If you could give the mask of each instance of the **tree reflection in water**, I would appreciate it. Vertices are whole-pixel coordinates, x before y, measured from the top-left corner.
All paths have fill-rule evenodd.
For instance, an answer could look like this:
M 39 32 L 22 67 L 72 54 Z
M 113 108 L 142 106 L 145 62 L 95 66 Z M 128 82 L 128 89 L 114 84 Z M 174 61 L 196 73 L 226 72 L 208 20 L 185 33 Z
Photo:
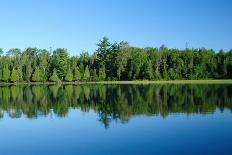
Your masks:
M 35 85 L 28 86 L 24 85 L 16 86 L 0 86 L 0 117 L 4 118 L 4 112 L 8 114 L 12 118 L 20 118 L 23 114 L 28 118 L 35 118 L 53 113 L 60 117 L 66 117 L 70 108 L 73 109 L 77 108 L 85 112 L 92 110 L 98 114 L 99 114 L 99 120 L 108 128 L 110 121 L 115 120 L 120 121 L 123 123 L 128 121 L 131 116 L 138 115 L 160 115 L 164 117 L 168 116 L 171 113 L 184 113 L 189 114 L 196 113 L 205 114 L 213 112 L 218 108 L 222 111 L 226 108 L 232 110 L 232 85 L 212 85 L 188 84 L 183 85 L 179 84 L 127 85 L 105 85 L 101 84 L 95 85 L 88 84 L 84 85 Z

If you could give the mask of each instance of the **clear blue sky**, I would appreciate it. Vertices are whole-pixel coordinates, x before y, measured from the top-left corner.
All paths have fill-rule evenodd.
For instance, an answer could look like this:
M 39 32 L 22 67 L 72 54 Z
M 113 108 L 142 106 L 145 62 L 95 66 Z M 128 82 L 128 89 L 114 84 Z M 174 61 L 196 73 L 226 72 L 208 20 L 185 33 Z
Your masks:
M 232 0 L 0 0 L 0 46 L 6 50 L 10 48 L 17 47 L 23 49 L 26 47 L 51 48 L 63 47 L 68 49 L 72 55 L 78 55 L 82 50 L 86 50 L 91 53 L 96 49 L 96 45 L 103 36 L 109 37 L 112 42 L 124 40 L 128 41 L 131 45 L 142 47 L 149 46 L 158 47 L 162 44 L 172 48 L 184 48 L 187 41 L 190 47 L 203 47 L 212 48 L 216 50 L 223 49 L 227 50 L 232 48 Z

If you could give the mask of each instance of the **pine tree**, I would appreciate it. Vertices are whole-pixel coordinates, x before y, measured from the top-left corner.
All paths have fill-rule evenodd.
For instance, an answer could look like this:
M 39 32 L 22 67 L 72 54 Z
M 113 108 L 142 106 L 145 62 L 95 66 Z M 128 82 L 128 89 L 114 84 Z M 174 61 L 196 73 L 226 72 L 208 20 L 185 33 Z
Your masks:
M 103 66 L 99 69 L 99 79 L 100 81 L 104 81 L 106 78 L 105 65 L 101 65 Z
M 68 67 L 68 53 L 66 49 L 60 49 L 62 48 L 58 49 L 57 49 L 55 53 L 55 65 L 57 72 L 58 75 L 60 79 L 64 79 L 67 73 Z
M 45 68 L 41 68 L 40 71 L 41 82 L 42 81 L 44 82 L 48 80 L 47 79 Z
M 25 72 L 23 73 L 25 73 L 24 76 L 25 79 L 28 83 L 31 79 L 32 69 L 31 62 L 27 62 L 24 67 Z
M 2 76 L 3 72 L 1 68 L 0 70 L 0 82 L 2 80 Z
M 10 77 L 10 70 L 8 69 L 8 65 L 5 65 L 3 69 L 2 79 L 3 81 L 8 82 L 8 81 Z
M 40 82 L 43 81 L 42 73 L 40 68 L 38 67 L 37 66 L 33 74 L 32 75 L 32 81 L 36 82 Z
M 93 81 L 98 81 L 99 80 L 96 69 L 94 69 L 93 76 Z
M 10 79 L 10 81 L 15 82 L 19 81 L 19 78 L 17 70 L 16 71 L 13 67 Z
M 17 69 L 17 72 L 19 79 L 18 81 L 23 81 L 23 77 L 22 68 L 21 67 Z
M 89 81 L 90 79 L 90 74 L 88 66 L 88 64 L 85 69 L 85 71 L 83 77 L 84 82 L 85 81 Z
M 70 69 L 69 69 L 65 77 L 65 81 L 71 82 L 73 79 L 73 75 Z
M 77 66 L 74 70 L 74 74 L 73 79 L 75 81 L 81 81 L 82 78 L 80 70 Z
M 143 79 L 152 80 L 154 78 L 152 65 L 150 61 L 149 61 L 145 63 L 144 68 L 144 72 Z
M 55 82 L 59 81 L 59 77 L 58 77 L 56 69 L 54 69 L 53 72 L 52 76 L 49 78 L 49 81 Z

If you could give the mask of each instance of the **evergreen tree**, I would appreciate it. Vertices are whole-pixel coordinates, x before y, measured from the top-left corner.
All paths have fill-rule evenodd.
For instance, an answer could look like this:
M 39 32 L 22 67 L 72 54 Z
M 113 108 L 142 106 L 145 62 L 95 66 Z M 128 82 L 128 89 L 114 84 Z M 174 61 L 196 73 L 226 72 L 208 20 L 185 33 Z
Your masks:
M 101 41 L 100 39 L 100 43 L 96 45 L 98 46 L 97 53 L 98 60 L 101 61 L 98 63 L 101 63 L 105 64 L 105 62 L 106 62 L 108 58 L 107 57 L 110 51 L 111 45 L 108 38 L 107 37 L 103 37 Z
M 1 68 L 0 70 L 0 82 L 2 80 L 2 76 L 3 72 Z
M 12 70 L 12 71 L 10 79 L 10 81 L 15 82 L 19 81 L 19 78 L 17 70 L 16 71 L 14 67 Z
M 38 67 L 37 66 L 33 74 L 32 75 L 32 81 L 36 82 L 40 82 L 43 81 L 44 77 L 43 77 L 41 69 Z
M 25 71 L 25 76 L 24 74 L 25 79 L 27 82 L 31 81 L 32 68 L 31 63 L 29 60 L 28 61 L 24 67 Z
M 77 66 L 74 70 L 74 74 L 73 79 L 75 81 L 81 81 L 82 78 L 80 70 Z
M 54 68 L 52 76 L 49 78 L 49 81 L 56 82 L 60 80 L 57 74 L 56 68 L 55 70 Z
M 93 74 L 93 81 L 98 81 L 99 80 L 96 69 L 94 69 Z
M 2 79 L 3 81 L 8 82 L 8 81 L 10 77 L 10 70 L 8 69 L 8 65 L 5 65 L 3 69 Z
M 34 48 L 28 48 L 21 52 L 20 49 L 15 48 L 11 49 L 7 52 L 6 56 L 2 56 L 3 51 L 0 47 L 0 79 L 2 82 L 13 81 L 24 81 L 28 82 L 33 81 L 56 81 L 60 80 L 73 81 L 91 81 L 118 80 L 140 80 L 144 79 L 151 80 L 156 80 L 197 79 L 232 79 L 232 50 L 228 51 L 222 51 L 217 52 L 211 49 L 207 49 L 203 48 L 199 49 L 189 49 L 187 48 L 182 50 L 176 49 L 170 49 L 164 46 L 157 48 L 138 48 L 129 46 L 129 44 L 125 42 L 111 44 L 105 36 L 100 42 L 96 51 L 91 55 L 85 52 L 78 56 L 69 57 L 66 49 L 56 49 L 52 54 L 46 50 Z M 70 70 L 68 70 L 68 66 L 70 66 Z
M 143 79 L 152 80 L 154 78 L 152 65 L 150 61 L 147 61 L 144 65 L 143 69 L 142 73 L 143 71 L 142 78 Z
M 102 66 L 99 71 L 99 79 L 100 81 L 104 81 L 106 78 L 105 65 L 102 65 Z
M 17 72 L 19 79 L 18 81 L 23 81 L 23 77 L 22 68 L 21 67 L 17 69 Z
M 69 69 L 65 77 L 65 81 L 71 82 L 73 79 L 73 75 L 70 69 Z
M 54 54 L 55 56 L 55 65 L 59 78 L 63 80 L 65 77 L 67 73 L 68 67 L 68 53 L 66 49 L 62 49 L 60 48 L 56 50 Z
M 85 69 L 85 71 L 83 77 L 83 81 L 89 81 L 90 79 L 90 74 L 88 66 L 88 64 Z

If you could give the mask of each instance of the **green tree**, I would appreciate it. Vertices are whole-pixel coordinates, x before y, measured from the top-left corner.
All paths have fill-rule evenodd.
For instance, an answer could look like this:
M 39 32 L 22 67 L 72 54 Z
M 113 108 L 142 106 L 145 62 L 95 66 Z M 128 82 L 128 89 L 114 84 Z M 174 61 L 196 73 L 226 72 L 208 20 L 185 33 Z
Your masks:
M 69 69 L 65 77 L 65 81 L 71 82 L 73 79 L 73 75 L 70 69 Z
M 2 48 L 0 48 L 0 56 L 3 55 L 4 52 Z
M 5 65 L 3 69 L 2 80 L 6 82 L 8 82 L 8 81 L 10 77 L 10 71 L 8 67 L 8 65 Z
M 23 81 L 23 75 L 21 65 L 17 70 L 17 74 L 19 78 L 19 81 Z
M 99 77 L 98 77 L 96 69 L 94 69 L 93 74 L 93 81 L 98 81 L 99 79 Z
M 49 78 L 49 81 L 56 82 L 60 80 L 57 74 L 56 68 L 55 70 L 54 68 L 52 76 Z
M 36 68 L 33 74 L 32 75 L 32 81 L 37 82 L 42 82 L 44 78 L 42 71 L 39 67 L 36 67 Z
M 80 70 L 78 67 L 75 67 L 74 72 L 73 80 L 76 81 L 81 81 L 82 77 Z
M 106 78 L 105 65 L 101 65 L 103 66 L 99 69 L 99 78 L 98 78 L 100 81 L 104 81 Z
M 60 49 L 58 49 L 54 52 L 55 60 L 55 67 L 57 71 L 57 73 L 59 77 L 59 78 L 63 80 L 65 77 L 67 73 L 68 67 L 68 53 L 66 49 L 58 48 Z
M 143 79 L 152 80 L 153 78 L 153 70 L 152 65 L 150 61 L 147 61 L 144 65 L 142 72 L 142 77 Z
M 1 68 L 0 70 L 0 82 L 2 80 L 2 76 L 3 72 Z
M 31 63 L 29 59 L 24 66 L 24 78 L 27 82 L 31 81 L 31 75 L 33 70 L 32 69 Z
M 85 71 L 83 77 L 83 81 L 89 81 L 90 79 L 90 74 L 88 64 L 85 69 Z
M 17 48 L 11 48 L 7 53 L 8 56 L 12 56 L 10 55 L 15 56 L 16 56 L 20 54 L 21 52 L 21 50 Z
M 17 70 L 14 69 L 16 68 L 13 68 L 11 73 L 10 80 L 10 81 L 15 82 L 19 81 L 19 78 Z

